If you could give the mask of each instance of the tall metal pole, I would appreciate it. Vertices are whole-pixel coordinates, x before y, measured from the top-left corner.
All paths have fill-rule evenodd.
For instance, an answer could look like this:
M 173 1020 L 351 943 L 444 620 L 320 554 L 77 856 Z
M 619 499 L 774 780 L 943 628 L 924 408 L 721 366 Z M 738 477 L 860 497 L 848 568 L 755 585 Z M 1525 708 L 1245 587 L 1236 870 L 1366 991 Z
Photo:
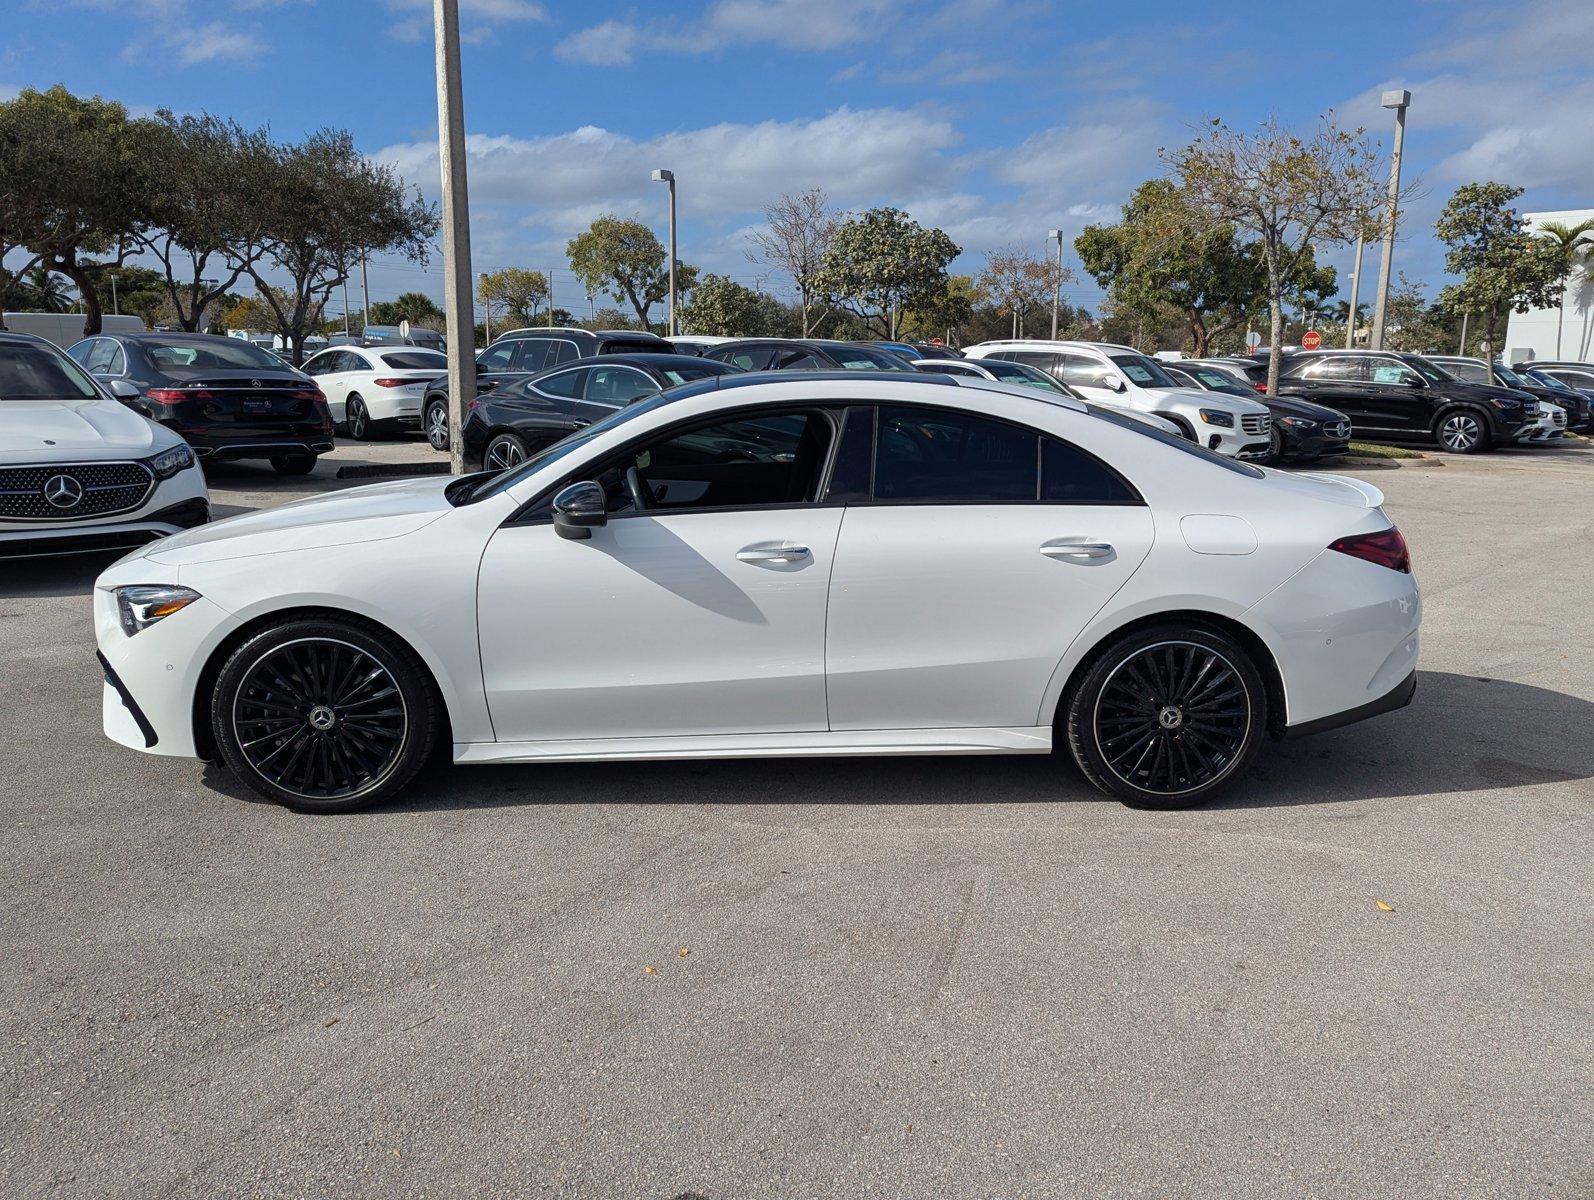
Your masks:
M 370 325 L 370 305 L 367 268 L 367 254 L 362 251 L 361 260 L 362 318 L 362 325 Z
M 343 313 L 344 321 L 344 334 L 346 338 L 351 335 L 348 293 L 348 280 L 346 272 L 342 284 Z
M 1054 293 L 1052 307 L 1051 330 L 1051 340 L 1057 340 L 1058 334 L 1060 301 L 1062 278 L 1062 260 L 1063 254 L 1062 231 L 1058 229 L 1049 230 L 1048 238 L 1056 240 L 1056 266 L 1057 272 L 1054 284 Z
M 554 307 L 553 294 L 554 268 L 550 267 L 548 273 L 549 295 L 548 299 L 549 307 L 547 317 L 547 325 L 550 329 L 554 327 Z
M 476 396 L 476 380 L 465 131 L 462 97 L 458 0 L 434 0 L 436 73 L 443 214 L 444 290 L 448 350 L 450 465 L 454 475 L 464 472 L 462 427 L 468 402 Z
M 668 319 L 666 336 L 678 335 L 677 320 L 677 261 L 676 180 L 672 170 L 659 169 L 652 172 L 652 181 L 667 183 L 669 192 L 668 275 Z
M 484 311 L 484 340 L 488 343 L 492 343 L 491 322 L 491 301 L 486 286 L 487 277 L 484 272 L 480 277 L 481 283 L 481 295 Z
M 113 295 L 113 313 L 119 316 L 119 302 L 117 286 L 117 272 L 111 272 L 110 277 Z
M 1383 93 L 1381 104 L 1383 108 L 1393 108 L 1396 113 L 1396 125 L 1392 150 L 1391 169 L 1384 226 L 1383 249 L 1374 319 L 1370 342 L 1370 349 L 1383 349 L 1387 304 L 1398 213 L 1399 185 L 1406 111 L 1412 97 L 1408 90 L 1396 90 Z
M 1464 311 L 1461 329 L 1460 344 L 1458 348 L 1458 355 L 1465 355 L 1466 348 L 1469 313 Z
M 1354 339 L 1358 316 L 1358 298 L 1362 272 L 1365 241 L 1365 232 L 1359 233 L 1356 243 L 1354 265 L 1351 281 L 1345 348 L 1350 349 L 1354 348 Z

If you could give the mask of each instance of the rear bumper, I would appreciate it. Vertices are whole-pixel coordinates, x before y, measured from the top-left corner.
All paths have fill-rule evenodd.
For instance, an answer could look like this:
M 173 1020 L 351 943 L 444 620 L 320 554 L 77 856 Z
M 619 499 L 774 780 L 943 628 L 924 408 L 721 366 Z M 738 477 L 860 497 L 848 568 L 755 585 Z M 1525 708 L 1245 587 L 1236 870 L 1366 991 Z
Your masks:
M 1414 670 L 1383 696 L 1349 709 L 1285 728 L 1284 736 L 1291 739 L 1320 733 L 1345 726 L 1407 706 L 1413 701 L 1417 685 L 1416 671 Z
M 331 437 L 317 436 L 305 439 L 279 439 L 255 441 L 230 441 L 219 443 L 193 443 L 196 456 L 208 461 L 221 461 L 289 456 L 317 455 L 332 451 L 334 443 Z

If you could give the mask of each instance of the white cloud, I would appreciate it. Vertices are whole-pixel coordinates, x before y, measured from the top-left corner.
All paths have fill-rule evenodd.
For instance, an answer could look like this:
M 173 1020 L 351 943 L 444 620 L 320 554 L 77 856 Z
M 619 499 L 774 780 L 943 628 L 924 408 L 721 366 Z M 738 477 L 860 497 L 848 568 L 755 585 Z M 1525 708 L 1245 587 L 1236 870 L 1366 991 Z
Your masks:
M 715 0 L 698 21 L 652 20 L 609 20 L 574 33 L 557 44 L 556 53 L 565 60 L 594 65 L 629 64 L 639 50 L 699 54 L 714 53 L 735 45 L 770 44 L 803 51 L 832 51 L 881 37 L 906 8 L 905 0 Z
M 269 51 L 269 44 L 252 32 L 232 28 L 222 22 L 213 22 L 205 25 L 171 30 L 166 36 L 168 45 L 174 48 L 182 65 L 193 65 L 221 60 L 254 60 Z
M 495 24 L 509 22 L 543 22 L 550 19 L 547 7 L 532 0 L 459 0 L 462 25 L 461 40 L 468 44 L 479 44 L 492 38 Z M 389 28 L 388 35 L 401 42 L 414 43 L 431 38 L 433 29 L 433 0 L 386 0 L 387 9 L 401 16 Z

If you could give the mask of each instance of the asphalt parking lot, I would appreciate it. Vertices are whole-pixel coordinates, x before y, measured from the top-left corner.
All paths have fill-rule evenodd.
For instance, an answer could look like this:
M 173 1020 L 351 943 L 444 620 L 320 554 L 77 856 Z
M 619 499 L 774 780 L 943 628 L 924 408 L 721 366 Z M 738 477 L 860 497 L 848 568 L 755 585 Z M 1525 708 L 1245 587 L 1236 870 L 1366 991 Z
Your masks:
M 1592 1193 L 1594 837 L 1594 442 L 1416 462 L 1371 474 L 1411 544 L 1428 611 L 1415 706 L 1360 726 L 1274 747 L 1227 801 L 1188 813 L 1134 812 L 1096 794 L 1062 760 L 981 758 L 575 765 L 429 770 L 401 806 L 345 817 L 311 818 L 253 801 L 216 768 L 137 755 L 102 738 L 87 594 L 102 560 L 1 566 L 0 979 L 0 1194 L 67 1196 L 571 1195 L 632 1197 L 963 1196 L 1572 1196 Z M 222 515 L 336 486 L 331 458 L 310 479 L 282 480 L 255 466 L 214 467 L 210 484 Z M 430 457 L 419 441 L 338 450 L 342 462 Z

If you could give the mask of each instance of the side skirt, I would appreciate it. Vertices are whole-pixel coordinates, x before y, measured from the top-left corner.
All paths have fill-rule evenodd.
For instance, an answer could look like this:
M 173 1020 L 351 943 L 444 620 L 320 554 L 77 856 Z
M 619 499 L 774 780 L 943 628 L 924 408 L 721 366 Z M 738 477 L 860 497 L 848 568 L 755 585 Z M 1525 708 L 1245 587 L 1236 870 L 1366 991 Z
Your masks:
M 617 738 L 454 744 L 453 757 L 456 764 L 482 764 L 526 762 L 742 758 L 801 756 L 947 755 L 1049 753 L 1052 748 L 1052 728 L 1046 726 L 1009 728 L 922 729 Z

